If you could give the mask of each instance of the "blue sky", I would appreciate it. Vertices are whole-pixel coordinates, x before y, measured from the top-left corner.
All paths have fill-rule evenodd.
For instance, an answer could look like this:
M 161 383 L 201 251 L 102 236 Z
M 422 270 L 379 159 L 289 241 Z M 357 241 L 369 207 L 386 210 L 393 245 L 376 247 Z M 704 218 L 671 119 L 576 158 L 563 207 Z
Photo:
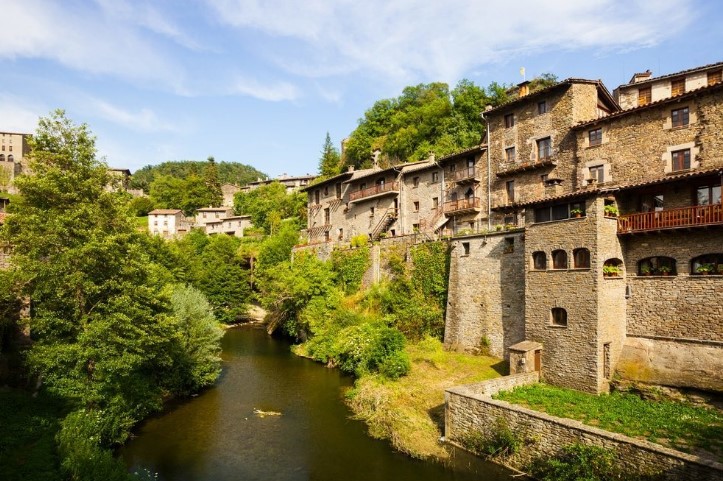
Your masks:
M 524 65 L 528 78 L 548 71 L 560 77 L 602 79 L 610 90 L 628 81 L 633 73 L 649 69 L 660 75 L 723 60 L 723 15 L 720 2 L 688 0 L 518 0 L 511 2 L 472 0 L 268 0 L 0 0 L 3 28 L 0 52 L 0 131 L 34 132 L 38 117 L 60 107 L 76 122 L 86 122 L 97 137 L 99 150 L 110 166 L 135 169 L 167 160 L 203 160 L 212 155 L 218 160 L 247 163 L 270 175 L 315 173 L 327 130 L 337 146 L 355 127 L 359 118 L 378 99 L 398 96 L 404 86 L 437 81 L 453 84 L 465 77 L 484 87 L 492 81 L 515 83 L 522 81 L 519 70 Z

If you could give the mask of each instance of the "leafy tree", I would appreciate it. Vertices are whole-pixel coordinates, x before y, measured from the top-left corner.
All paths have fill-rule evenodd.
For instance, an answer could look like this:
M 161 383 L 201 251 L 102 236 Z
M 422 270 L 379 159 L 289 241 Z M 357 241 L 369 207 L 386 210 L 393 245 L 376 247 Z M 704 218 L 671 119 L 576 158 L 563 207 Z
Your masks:
M 209 156 L 204 175 L 205 184 L 209 191 L 209 196 L 210 204 L 208 205 L 219 206 L 223 201 L 223 194 L 221 188 L 221 184 L 219 180 L 218 168 L 213 156 Z
M 325 142 L 322 151 L 322 155 L 319 162 L 319 174 L 322 176 L 331 177 L 340 173 L 341 171 L 341 160 L 339 152 L 333 144 L 329 134 L 327 131 Z
M 299 226 L 293 219 L 282 224 L 278 232 L 274 235 L 267 237 L 262 243 L 259 249 L 259 268 L 261 271 L 268 270 L 282 262 L 290 260 L 293 246 L 297 244 L 299 240 Z
M 167 209 L 176 208 L 180 208 L 184 201 L 185 181 L 168 175 L 163 175 L 156 178 L 150 186 L 150 198 L 156 208 Z
M 271 233 L 273 227 L 277 227 L 279 222 L 283 219 L 294 217 L 299 218 L 301 223 L 306 223 L 306 195 L 299 192 L 295 192 L 287 194 L 285 186 L 277 181 L 267 185 L 263 185 L 248 192 L 238 192 L 234 199 L 234 210 L 239 215 L 250 215 L 252 222 L 255 227 L 263 228 L 267 233 Z
M 150 186 L 158 176 L 169 176 L 179 179 L 184 179 L 190 175 L 203 177 L 208 167 L 208 162 L 187 160 L 185 161 L 170 161 L 155 165 L 148 165 L 135 172 L 131 178 L 130 187 L 137 189 L 143 189 L 146 193 L 150 193 Z M 239 163 L 222 161 L 216 163 L 218 174 L 218 183 L 226 184 L 244 185 L 259 178 L 263 178 L 267 176 L 251 166 Z
M 150 197 L 153 203 L 156 208 L 173 209 L 182 209 L 186 215 L 193 215 L 197 208 L 220 205 L 221 197 L 216 195 L 209 188 L 208 184 L 204 178 L 198 175 L 192 174 L 184 179 L 180 179 L 169 176 L 159 176 L 152 183 L 150 187 Z
M 148 213 L 154 209 L 154 203 L 149 197 L 143 196 L 138 197 L 133 197 L 128 203 L 128 207 L 132 215 L 139 217 L 148 215 Z

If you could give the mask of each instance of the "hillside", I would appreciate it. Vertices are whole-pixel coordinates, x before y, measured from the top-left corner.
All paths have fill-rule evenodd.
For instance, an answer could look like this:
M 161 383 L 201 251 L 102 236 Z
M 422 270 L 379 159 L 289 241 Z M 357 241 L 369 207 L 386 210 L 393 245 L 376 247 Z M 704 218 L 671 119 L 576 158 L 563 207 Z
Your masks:
M 208 161 L 199 161 L 187 160 L 185 161 L 169 161 L 156 165 L 148 165 L 140 169 L 133 174 L 131 182 L 131 188 L 138 189 L 142 189 L 148 194 L 150 185 L 157 176 L 165 175 L 183 179 L 192 174 L 202 177 Z M 218 179 L 221 184 L 229 184 L 244 185 L 259 178 L 265 178 L 265 174 L 248 165 L 236 162 L 227 162 L 223 161 L 217 163 Z

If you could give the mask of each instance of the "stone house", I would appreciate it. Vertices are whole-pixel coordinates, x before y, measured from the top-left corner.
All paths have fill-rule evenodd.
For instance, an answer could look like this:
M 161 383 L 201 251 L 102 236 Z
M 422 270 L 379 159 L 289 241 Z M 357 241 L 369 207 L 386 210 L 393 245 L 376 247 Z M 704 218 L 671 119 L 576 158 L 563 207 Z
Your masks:
M 0 192 L 17 193 L 13 183 L 15 178 L 27 170 L 27 159 L 30 152 L 29 142 L 30 134 L 7 132 L 0 132 Z
M 202 228 L 206 231 L 206 225 L 211 222 L 218 221 L 223 218 L 225 218 L 233 215 L 233 209 L 229 207 L 208 207 L 197 209 L 196 213 L 194 226 Z
M 148 213 L 148 224 L 149 232 L 153 235 L 159 235 L 165 238 L 170 238 L 185 235 L 190 229 L 191 223 L 184 215 L 182 210 L 178 209 L 156 209 Z
M 221 224 L 220 228 L 221 232 L 238 237 L 244 237 L 244 229 L 252 226 L 251 216 L 247 215 L 242 216 L 230 216 L 221 219 Z

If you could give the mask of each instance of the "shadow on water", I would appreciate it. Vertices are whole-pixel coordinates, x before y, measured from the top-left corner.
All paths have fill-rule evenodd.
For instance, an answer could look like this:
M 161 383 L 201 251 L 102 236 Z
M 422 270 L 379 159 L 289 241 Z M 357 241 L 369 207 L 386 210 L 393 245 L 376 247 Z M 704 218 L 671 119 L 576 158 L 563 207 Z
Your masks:
M 350 414 L 342 399 L 343 389 L 353 381 L 336 371 L 290 353 L 288 342 L 270 337 L 262 329 L 241 328 L 228 330 L 223 340 L 223 373 L 217 385 L 188 400 L 174 403 L 161 415 L 150 419 L 140 426 L 134 438 L 119 453 L 133 472 L 145 468 L 158 473 L 158 479 L 164 481 L 282 480 L 344 481 L 391 480 L 399 481 L 452 480 L 458 481 L 477 480 L 499 481 L 511 479 L 509 471 L 455 449 L 451 467 L 417 461 L 393 451 L 387 443 L 369 438 L 362 422 L 349 419 Z M 444 415 L 439 406 L 429 413 L 438 423 Z M 254 410 L 278 412 L 282 414 L 260 417 Z

